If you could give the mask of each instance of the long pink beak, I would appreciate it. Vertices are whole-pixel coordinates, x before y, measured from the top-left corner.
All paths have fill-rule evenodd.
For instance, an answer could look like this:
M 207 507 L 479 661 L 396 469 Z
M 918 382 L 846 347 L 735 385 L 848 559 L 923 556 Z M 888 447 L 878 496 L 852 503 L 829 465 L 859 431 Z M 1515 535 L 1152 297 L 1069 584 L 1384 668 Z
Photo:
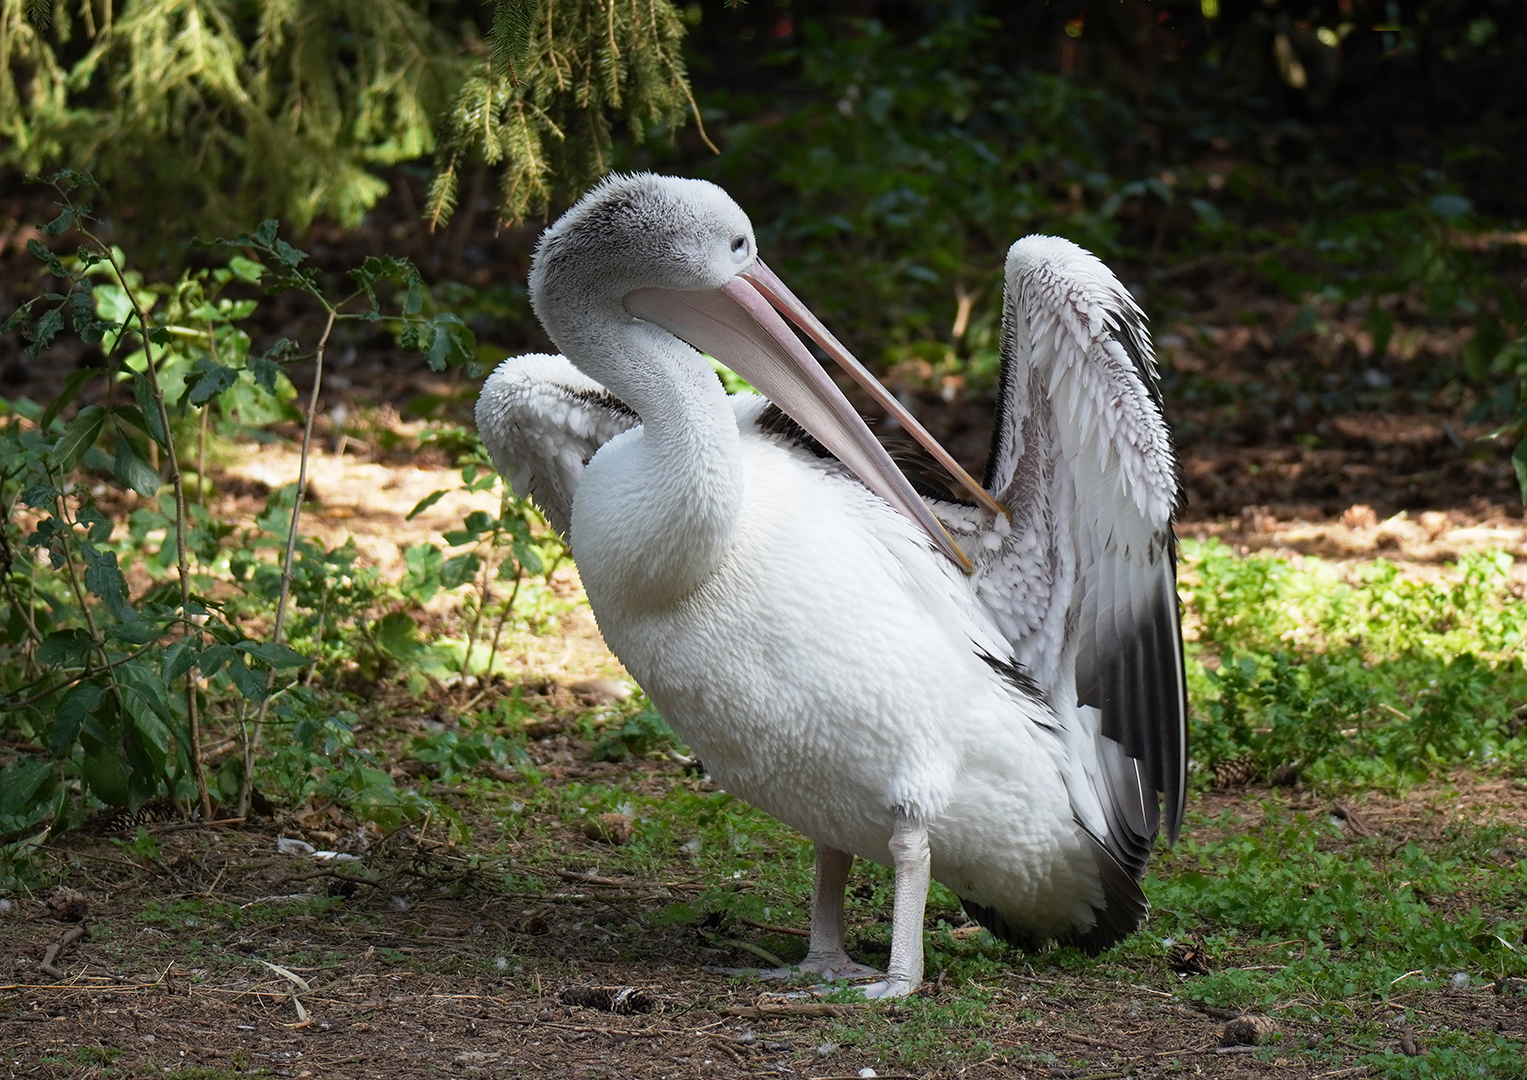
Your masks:
M 718 290 L 638 289 L 624 296 L 624 306 L 632 315 L 663 327 L 701 351 L 717 357 L 759 389 L 853 471 L 865 485 L 922 528 L 938 548 L 969 573 L 972 566 L 839 389 L 775 310 L 783 311 L 876 397 L 885 409 L 993 513 L 1007 513 L 953 459 L 760 261 Z

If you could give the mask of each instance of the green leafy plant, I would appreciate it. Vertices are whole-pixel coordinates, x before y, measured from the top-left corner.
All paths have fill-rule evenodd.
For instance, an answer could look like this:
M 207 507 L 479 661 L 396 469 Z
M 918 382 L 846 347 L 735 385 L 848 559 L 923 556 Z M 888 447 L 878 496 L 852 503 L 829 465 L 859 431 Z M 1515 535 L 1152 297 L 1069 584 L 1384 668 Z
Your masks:
M 0 632 L 4 728 L 27 749 L 0 764 L 0 834 L 9 839 L 72 823 L 94 805 L 137 807 L 161 792 L 210 818 L 214 793 L 241 813 L 249 806 L 260 739 L 267 723 L 320 725 L 296 742 L 311 751 L 331 710 L 311 688 L 314 674 L 343 629 L 354 629 L 380 654 L 397 637 L 379 607 L 403 598 L 357 564 L 353 543 L 330 549 L 299 532 L 312 425 L 329 337 L 339 320 L 388 321 L 403 346 L 419 350 L 437 368 L 468 361 L 475 351 L 471 331 L 451 312 L 425 313 L 428 297 L 416 270 L 404 261 L 372 257 L 350 273 L 354 288 L 334 301 L 273 222 L 214 248 L 230 253 L 226 267 L 185 273 L 174 283 L 149 285 L 94 233 L 90 206 L 75 199 L 90 178 L 66 171 L 53 179 L 62 210 L 45 232 L 84 238 L 76 256 L 60 256 L 35 240 L 31 249 L 61 286 L 18 307 L 3 325 L 20 330 L 34 356 L 67 327 L 102 350 L 98 365 L 74 373 L 47 408 L 9 402 L 0 434 L 0 493 L 5 510 L 1 573 L 8 611 Z M 237 535 L 188 494 L 205 492 L 208 422 L 249 426 L 296 413 L 305 424 L 298 482 L 274 492 L 253 529 Z M 256 356 L 241 325 L 257 301 L 226 294 L 255 287 L 299 292 L 326 313 L 325 328 L 311 351 L 286 341 Z M 331 746 L 350 754 L 331 782 L 356 804 L 385 809 L 392 781 L 342 738 Z M 208 715 L 233 728 L 241 752 L 224 762 L 211 789 L 201 767 Z M 99 507 L 90 486 L 102 476 L 138 500 L 124 532 Z M 282 367 L 300 358 L 315 361 L 315 382 L 305 409 L 296 409 Z M 395 313 L 385 313 L 382 288 L 396 291 Z M 197 470 L 182 467 L 194 439 Z

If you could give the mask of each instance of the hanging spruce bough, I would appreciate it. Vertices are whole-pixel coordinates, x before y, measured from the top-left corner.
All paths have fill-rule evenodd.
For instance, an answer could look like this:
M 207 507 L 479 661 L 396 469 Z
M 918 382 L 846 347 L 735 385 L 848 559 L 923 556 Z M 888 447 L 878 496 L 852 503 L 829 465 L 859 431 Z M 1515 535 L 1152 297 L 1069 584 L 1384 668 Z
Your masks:
M 127 215 L 116 222 L 161 238 L 242 227 L 249 221 L 280 216 L 300 231 L 321 214 L 352 228 L 388 189 L 377 168 L 434 155 L 439 165 L 428 214 L 437 224 L 450 214 L 459 164 L 473 156 L 504 167 L 503 211 L 511 219 L 546 210 L 550 197 L 579 192 L 607 169 L 616 122 L 639 138 L 658 124 L 676 128 L 694 108 L 679 53 L 685 24 L 669 0 L 497 0 L 491 32 L 481 0 L 252 0 L 240 4 L 212 0 L 0 0 L 0 164 L 39 174 L 61 165 L 93 171 Z
M 680 50 L 685 24 L 668 0 L 496 0 L 490 54 L 467 78 L 448 117 L 448 132 L 439 156 L 426 214 L 432 225 L 441 225 L 454 211 L 460 166 L 474 157 L 502 170 L 499 214 L 509 221 L 546 213 L 553 202 L 567 201 L 608 170 L 613 142 L 613 119 L 625 123 L 633 141 L 641 142 L 651 128 L 665 127 L 670 135 L 692 114 L 699 125 L 699 113 L 689 89 Z
M 434 153 L 434 127 L 470 68 L 469 43 L 460 30 L 479 6 L 469 2 L 434 6 L 433 21 L 419 0 L 261 0 L 235 5 L 222 0 L 61 0 L 41 5 L 24 0 L 0 0 L 0 163 L 39 173 L 60 164 L 90 169 L 145 231 L 168 235 L 280 216 L 301 227 L 323 213 L 351 227 L 388 188 L 372 169 Z

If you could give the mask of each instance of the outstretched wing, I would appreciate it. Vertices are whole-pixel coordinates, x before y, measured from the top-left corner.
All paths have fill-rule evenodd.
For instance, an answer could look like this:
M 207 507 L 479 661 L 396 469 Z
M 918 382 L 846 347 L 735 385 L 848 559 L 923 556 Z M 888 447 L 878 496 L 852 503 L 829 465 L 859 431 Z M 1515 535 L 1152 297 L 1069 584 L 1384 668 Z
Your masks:
M 1180 492 L 1178 469 L 1161 409 L 1154 360 L 1142 313 L 1130 295 L 1099 259 L 1063 238 L 1032 236 L 1015 243 L 1008 255 L 1002 350 L 1002 388 L 985 486 L 1013 513 L 1010 521 L 996 521 L 965 507 L 950 513 L 950 525 L 973 539 L 966 549 L 977 564 L 975 587 L 1011 644 L 1014 658 L 1037 679 L 1057 706 L 1068 698 L 1100 712 L 1100 737 L 1088 778 L 1098 800 L 1076 798 L 1079 817 L 1117 862 L 1139 879 L 1160 826 L 1159 792 L 1169 838 L 1176 839 L 1183 813 L 1186 765 L 1186 704 L 1172 524 Z
M 604 443 L 641 423 L 635 412 L 560 355 L 532 354 L 506 359 L 486 381 L 475 409 L 479 433 L 496 467 L 519 497 L 531 499 L 560 534 L 567 536 L 573 501 L 584 466 Z

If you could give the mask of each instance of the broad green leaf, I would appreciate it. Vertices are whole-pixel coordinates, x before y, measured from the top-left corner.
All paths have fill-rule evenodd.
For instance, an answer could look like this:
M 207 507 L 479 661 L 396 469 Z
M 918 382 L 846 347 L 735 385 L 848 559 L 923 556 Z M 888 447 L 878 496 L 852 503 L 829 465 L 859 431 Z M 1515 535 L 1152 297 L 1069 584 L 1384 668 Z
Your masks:
M 390 656 L 399 660 L 409 661 L 419 652 L 418 627 L 410 616 L 402 612 L 392 612 L 380 619 L 374 626 L 374 634 L 380 647 Z
M 0 770 L 0 818 L 10 818 L 21 814 L 36 797 L 53 770 L 51 763 L 33 758 L 24 760 Z
M 186 641 L 180 639 L 166 648 L 161 659 L 161 671 L 164 682 L 168 684 L 179 678 L 196 665 L 200 657 L 200 651 Z
M 471 581 L 481 566 L 481 561 L 477 555 L 470 553 L 449 558 L 443 565 L 440 574 L 441 585 L 446 589 L 456 588 Z
M 79 739 L 86 718 L 100 706 L 106 687 L 103 680 L 95 678 L 77 684 L 68 691 L 55 709 L 52 720 L 45 733 L 45 744 L 55 757 L 68 757 Z
M 249 259 L 242 255 L 234 255 L 229 260 L 228 267 L 238 279 L 251 283 L 258 283 L 264 272 L 264 267 L 259 263 Z
M 403 553 L 407 570 L 401 589 L 405 596 L 420 604 L 426 603 L 438 593 L 440 586 L 440 571 L 444 561 L 442 552 L 434 544 L 420 543 L 410 547 Z
M 158 473 L 137 449 L 131 439 L 119 429 L 119 437 L 113 471 L 114 477 L 124 486 L 145 497 L 150 497 L 157 493 L 163 481 Z
M 249 701 L 256 702 L 263 700 L 267 695 L 265 672 L 252 670 L 246 665 L 242 656 L 235 653 L 227 666 L 228 674 L 241 694 Z
M 201 671 L 204 677 L 209 679 L 216 675 L 222 668 L 237 656 L 231 644 L 215 643 L 202 651 L 200 658 Z
M 114 747 L 98 747 L 87 751 L 81 763 L 81 775 L 91 793 L 109 806 L 127 806 L 130 798 L 126 766 L 118 749 Z
M 158 406 L 154 398 L 152 388 L 146 376 L 140 373 L 134 373 L 132 378 L 134 398 L 147 425 L 148 434 L 163 448 L 168 449 L 168 437 L 161 419 Z
M 106 410 L 98 405 L 89 405 L 82 408 L 70 423 L 54 445 L 49 455 L 50 463 L 55 469 L 64 472 L 71 470 L 89 447 L 93 445 L 101 432 L 106 416 Z
M 539 553 L 535 548 L 522 542 L 515 542 L 513 547 L 514 556 L 527 573 L 534 575 L 540 575 L 544 569 L 544 565 Z
M 241 641 L 233 647 L 259 660 L 270 667 L 278 669 L 306 666 L 310 662 L 309 658 L 285 645 L 273 642 Z
M 49 634 L 38 648 L 36 658 L 38 662 L 45 665 L 82 664 L 94 645 L 93 638 L 83 629 L 66 629 Z

